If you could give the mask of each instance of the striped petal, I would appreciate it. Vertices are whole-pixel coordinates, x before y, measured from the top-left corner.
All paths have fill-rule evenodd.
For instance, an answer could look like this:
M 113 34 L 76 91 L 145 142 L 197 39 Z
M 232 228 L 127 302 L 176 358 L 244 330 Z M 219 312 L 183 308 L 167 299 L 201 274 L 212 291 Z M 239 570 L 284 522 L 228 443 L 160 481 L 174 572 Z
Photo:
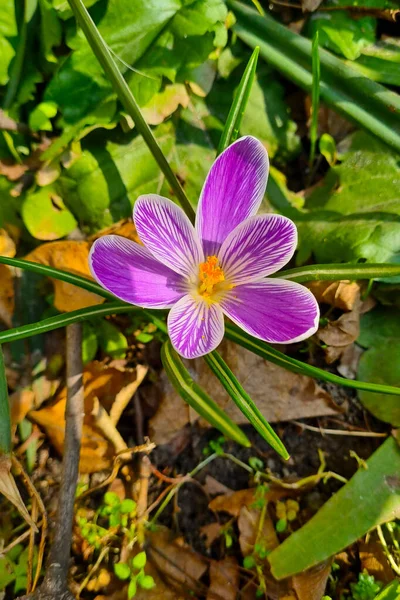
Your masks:
M 186 281 L 179 275 L 155 259 L 148 250 L 132 241 L 117 235 L 107 235 L 96 240 L 91 249 L 89 261 L 92 274 L 99 284 L 123 301 L 143 307 L 150 308 L 168 308 L 174 305 L 186 292 Z
M 141 195 L 136 201 L 134 206 L 133 217 L 138 234 L 141 240 L 154 256 L 161 262 L 180 274 L 190 278 L 197 275 L 198 264 L 204 260 L 200 242 L 193 226 L 181 208 L 168 199 L 155 194 Z
M 289 219 L 280 215 L 268 214 L 250 217 L 239 225 L 227 238 L 222 245 L 219 255 L 219 261 L 227 281 L 238 285 L 261 279 L 266 276 L 279 270 L 290 260 L 294 253 L 297 245 L 297 230 L 295 224 Z
M 205 255 L 216 255 L 222 243 L 231 231 L 250 216 L 256 214 L 265 193 L 269 168 L 268 155 L 263 145 L 255 137 L 248 136 L 241 138 L 230 146 L 216 159 L 211 168 L 203 187 L 199 202 L 196 220 L 196 228 L 203 245 Z
M 312 335 L 318 329 L 319 313 L 319 307 L 315 298 L 309 290 L 300 284 L 285 280 L 271 279 L 261 281 L 238 286 L 229 292 L 221 302 L 221 306 L 225 314 L 235 323 L 247 332 L 255 337 L 271 343 L 292 343 L 301 341 Z
M 191 295 L 186 295 L 173 307 L 169 314 L 168 321 L 168 329 L 170 338 L 173 345 L 179 354 L 185 358 L 195 358 L 207 354 L 216 348 L 222 340 L 224 333 L 224 322 L 222 310 L 219 305 L 215 304 L 210 305 L 200 298 L 195 298 Z

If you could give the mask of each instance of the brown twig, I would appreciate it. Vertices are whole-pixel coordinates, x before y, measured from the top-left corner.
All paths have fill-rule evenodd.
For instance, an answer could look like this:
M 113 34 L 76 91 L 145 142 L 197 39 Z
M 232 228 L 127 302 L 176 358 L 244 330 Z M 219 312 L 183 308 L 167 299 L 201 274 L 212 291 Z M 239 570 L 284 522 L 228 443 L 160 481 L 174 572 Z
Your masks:
M 304 429 L 322 434 L 346 436 L 363 437 L 388 437 L 388 434 L 384 433 L 380 433 L 367 431 L 353 431 L 330 429 L 326 429 L 321 427 L 317 427 L 305 424 L 296 420 L 293 420 L 290 422 Z

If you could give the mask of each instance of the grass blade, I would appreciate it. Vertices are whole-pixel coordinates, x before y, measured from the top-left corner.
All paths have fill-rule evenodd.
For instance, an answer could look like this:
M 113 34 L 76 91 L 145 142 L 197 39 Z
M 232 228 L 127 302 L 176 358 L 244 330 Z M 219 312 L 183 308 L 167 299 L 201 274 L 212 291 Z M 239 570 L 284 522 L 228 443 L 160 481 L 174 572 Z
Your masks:
M 237 139 L 242 119 L 248 100 L 252 85 L 254 80 L 259 54 L 259 47 L 256 47 L 252 53 L 242 77 L 229 112 L 225 126 L 221 136 L 218 148 L 217 155 L 224 151 L 227 147 Z
M 190 219 L 194 221 L 195 213 L 183 189 L 172 170 L 168 162 L 156 140 L 150 128 L 142 116 L 140 109 L 127 84 L 116 64 L 106 44 L 86 8 L 81 0 L 68 0 L 75 17 L 95 55 L 102 67 L 120 101 L 129 115 L 133 118 L 136 128 L 143 138 L 165 176 L 175 194 L 177 199 Z
M 354 380 L 347 379 L 324 370 L 313 366 L 288 356 L 273 348 L 270 345 L 247 334 L 237 327 L 230 324 L 226 324 L 225 329 L 225 334 L 227 338 L 261 357 L 290 371 L 318 379 L 331 382 L 346 387 L 380 393 L 384 393 L 394 395 L 400 395 L 400 388 L 392 386 L 383 385 Z
M 400 96 L 390 91 L 351 68 L 344 62 L 320 47 L 319 52 L 321 68 L 320 93 L 321 99 L 345 117 L 370 132 L 394 149 L 400 152 Z M 234 0 L 228 0 L 229 7 L 234 11 L 237 21 L 234 28 L 239 38 L 251 47 L 260 46 L 260 55 L 287 78 L 311 94 L 312 88 L 311 41 L 291 31 L 268 15 L 260 16 L 252 9 Z
M 206 393 L 192 378 L 180 358 L 171 345 L 170 341 L 166 341 L 162 347 L 161 354 L 162 362 L 167 375 L 172 384 L 175 389 L 188 404 L 201 416 L 225 435 L 237 442 L 246 447 L 250 447 L 251 445 L 248 439 L 239 427 L 229 419 L 224 412 Z
M 400 276 L 400 265 L 388 263 L 340 263 L 338 264 L 325 264 L 309 265 L 281 271 L 271 276 L 286 279 L 300 283 L 311 281 L 317 281 L 321 280 L 332 281 L 344 279 L 350 280 L 374 279 Z
M 319 33 L 317 29 L 312 42 L 312 104 L 311 115 L 310 138 L 311 147 L 310 150 L 310 167 L 312 167 L 314 160 L 316 147 L 318 128 L 318 118 L 320 95 L 320 69 L 319 46 Z
M 2 347 L 0 346 L 0 455 L 5 454 L 11 454 L 11 422 L 10 409 L 8 395 L 8 391 Z
M 121 302 L 109 302 L 102 304 L 73 311 L 45 319 L 37 322 L 0 332 L 0 344 L 10 342 L 40 334 L 56 329 L 64 327 L 70 324 L 82 321 L 94 317 L 101 317 L 116 314 L 137 312 L 138 314 L 143 310 L 135 306 L 124 304 Z
M 291 458 L 284 445 L 251 398 L 243 388 L 233 373 L 218 352 L 214 351 L 209 354 L 204 356 L 204 360 L 221 383 L 234 402 L 256 430 L 271 447 L 281 456 L 286 460 Z

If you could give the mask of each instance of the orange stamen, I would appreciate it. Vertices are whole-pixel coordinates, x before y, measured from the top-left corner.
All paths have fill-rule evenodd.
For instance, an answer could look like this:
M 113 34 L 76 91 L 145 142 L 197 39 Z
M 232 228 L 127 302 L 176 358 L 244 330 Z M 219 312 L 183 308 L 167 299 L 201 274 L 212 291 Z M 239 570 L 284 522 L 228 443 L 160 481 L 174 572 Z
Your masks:
M 219 283 L 223 282 L 225 278 L 223 270 L 218 265 L 218 258 L 215 256 L 208 256 L 206 261 L 199 265 L 199 277 L 200 281 L 199 292 L 202 296 L 206 298 L 211 296 L 214 291 L 214 287 Z

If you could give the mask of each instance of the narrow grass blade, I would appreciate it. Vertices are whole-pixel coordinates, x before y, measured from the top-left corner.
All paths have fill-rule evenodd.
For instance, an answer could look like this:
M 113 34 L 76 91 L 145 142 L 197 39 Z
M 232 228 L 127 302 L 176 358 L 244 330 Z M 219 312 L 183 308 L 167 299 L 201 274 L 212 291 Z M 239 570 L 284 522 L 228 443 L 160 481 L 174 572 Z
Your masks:
M 78 275 L 65 271 L 37 263 L 25 260 L 0 256 L 0 264 L 5 264 L 14 267 L 19 268 L 45 276 L 51 277 L 57 279 L 67 282 L 111 300 L 115 300 L 115 296 L 103 288 L 95 282 Z
M 180 358 L 171 345 L 170 341 L 166 341 L 162 347 L 161 353 L 161 357 L 164 368 L 168 377 L 175 389 L 190 406 L 201 416 L 225 435 L 237 442 L 246 447 L 250 447 L 251 445 L 248 439 L 239 427 L 229 419 L 224 412 L 206 393 L 192 378 Z
M 214 351 L 204 357 L 204 360 L 221 383 L 234 402 L 265 441 L 281 456 L 286 460 L 291 458 L 282 442 L 262 414 L 254 402 L 241 385 L 233 373 L 218 352 Z
M 237 327 L 227 323 L 225 329 L 225 334 L 228 339 L 246 348 L 261 357 L 290 371 L 318 379 L 331 382 L 346 387 L 374 392 L 383 393 L 400 396 L 400 388 L 391 386 L 376 384 L 355 380 L 350 380 L 313 366 L 288 356 L 271 347 L 270 345 L 247 334 Z
M 140 109 L 127 84 L 112 56 L 107 45 L 103 39 L 85 6 L 81 0 L 68 0 L 75 17 L 95 55 L 102 67 L 120 101 L 129 115 L 133 118 L 136 127 L 138 131 L 142 136 L 175 194 L 177 199 L 190 219 L 194 221 L 195 213 L 183 189 L 172 170 L 168 162 L 156 140 L 150 128 L 142 116 Z
M 115 314 L 128 313 L 136 312 L 140 314 L 143 310 L 135 306 L 124 304 L 120 302 L 111 302 L 82 309 L 59 315 L 37 322 L 0 332 L 0 344 L 10 342 L 40 334 L 56 329 L 61 328 L 73 323 L 83 321 L 90 318 L 97 317 L 102 317 Z
M 320 95 L 320 68 L 319 45 L 319 33 L 317 29 L 312 42 L 312 104 L 311 115 L 310 138 L 310 158 L 309 160 L 311 168 L 315 158 L 315 154 L 318 131 L 318 118 Z
M 237 139 L 242 119 L 248 100 L 251 89 L 254 80 L 258 59 L 259 51 L 259 47 L 256 47 L 253 52 L 249 60 L 240 82 L 239 86 L 236 91 L 234 99 L 228 115 L 226 123 L 220 139 L 217 155 L 218 155 Z
M 400 265 L 388 263 L 351 263 L 341 264 L 326 264 L 308 265 L 278 272 L 271 276 L 294 281 L 301 283 L 311 281 L 328 280 L 359 280 L 368 279 L 368 280 L 380 278 L 395 277 L 400 275 Z
M 321 99 L 345 117 L 373 134 L 394 149 L 400 152 L 400 96 L 356 71 L 329 52 L 321 48 L 319 50 L 321 68 L 320 91 Z M 237 21 L 234 29 L 240 39 L 253 48 L 260 46 L 260 55 L 287 78 L 310 93 L 312 88 L 311 41 L 291 31 L 268 15 L 261 16 L 254 10 L 235 0 L 228 0 L 228 6 L 234 11 Z
M 11 454 L 11 419 L 8 395 L 8 391 L 2 347 L 0 346 L 0 455 L 5 454 Z

